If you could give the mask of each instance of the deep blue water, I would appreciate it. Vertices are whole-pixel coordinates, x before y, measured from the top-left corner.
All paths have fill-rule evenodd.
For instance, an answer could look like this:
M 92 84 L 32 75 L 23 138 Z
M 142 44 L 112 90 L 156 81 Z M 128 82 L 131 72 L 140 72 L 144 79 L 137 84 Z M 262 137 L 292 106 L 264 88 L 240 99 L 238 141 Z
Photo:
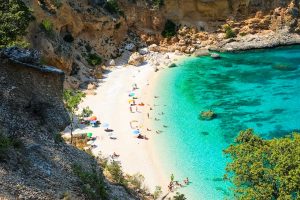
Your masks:
M 189 177 L 192 183 L 180 191 L 186 195 L 189 200 L 209 200 L 229 198 L 231 193 L 229 189 L 230 185 L 222 180 L 227 160 L 221 151 L 228 147 L 240 130 L 251 128 L 258 134 L 265 138 L 280 137 L 300 129 L 300 45 L 281 48 L 221 54 L 222 59 L 216 60 L 209 57 L 193 58 L 188 58 L 180 62 L 179 67 L 164 70 L 156 91 L 159 98 L 155 99 L 154 114 L 160 120 L 154 122 L 155 128 L 164 131 L 155 138 L 158 153 L 166 174 L 174 173 L 176 179 L 182 181 L 185 177 Z M 217 113 L 217 118 L 211 121 L 203 121 L 198 118 L 200 112 L 210 109 Z

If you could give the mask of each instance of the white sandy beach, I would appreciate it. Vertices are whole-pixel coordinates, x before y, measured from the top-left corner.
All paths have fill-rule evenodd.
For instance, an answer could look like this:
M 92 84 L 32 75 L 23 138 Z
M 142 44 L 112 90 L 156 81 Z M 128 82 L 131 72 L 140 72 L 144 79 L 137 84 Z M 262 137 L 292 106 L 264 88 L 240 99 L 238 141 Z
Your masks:
M 161 186 L 163 191 L 167 191 L 167 187 L 169 179 L 169 175 L 163 174 L 158 161 L 157 156 L 153 152 L 154 144 L 150 141 L 156 135 L 154 131 L 151 132 L 146 130 L 149 126 L 150 122 L 147 116 L 147 112 L 149 112 L 149 106 L 153 100 L 154 96 L 153 90 L 155 87 L 155 81 L 159 73 L 155 73 L 155 68 L 150 62 L 138 67 L 130 66 L 126 67 L 122 66 L 117 66 L 101 80 L 99 86 L 96 90 L 97 95 L 88 95 L 80 105 L 80 109 L 89 106 L 94 113 L 101 122 L 100 127 L 94 128 L 90 126 L 83 128 L 76 129 L 73 134 L 91 132 L 94 136 L 98 136 L 94 144 L 98 146 L 91 151 L 97 156 L 100 152 L 105 157 L 112 155 L 114 152 L 120 155 L 117 160 L 120 161 L 124 172 L 131 175 L 137 173 L 141 173 L 145 178 L 145 185 L 152 193 L 157 185 Z M 134 120 L 139 122 L 134 124 L 140 126 L 141 134 L 147 136 L 150 140 L 139 139 L 132 133 L 134 129 L 131 129 L 130 122 Z M 130 99 L 129 94 L 132 90 L 135 94 L 135 97 L 137 97 L 136 104 L 143 102 L 146 106 L 138 106 L 138 112 L 133 106 L 133 114 L 129 109 L 130 106 L 128 100 Z M 114 140 L 109 138 L 109 133 L 104 131 L 103 124 L 109 123 L 109 128 L 114 130 L 113 135 L 118 139 Z M 170 62 L 179 56 L 170 53 L 170 59 L 165 58 L 158 61 L 162 64 L 167 61 Z M 133 91 L 132 86 L 135 82 L 139 88 Z

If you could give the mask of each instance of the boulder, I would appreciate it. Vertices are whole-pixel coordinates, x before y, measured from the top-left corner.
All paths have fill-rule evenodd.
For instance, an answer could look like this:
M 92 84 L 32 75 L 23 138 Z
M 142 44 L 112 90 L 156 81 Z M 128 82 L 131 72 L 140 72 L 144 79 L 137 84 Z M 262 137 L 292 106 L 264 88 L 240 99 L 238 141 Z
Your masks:
M 159 52 L 160 49 L 158 45 L 154 44 L 153 44 L 148 47 L 149 51 L 158 52 Z
M 211 56 L 211 58 L 216 59 L 220 59 L 222 57 L 220 55 L 216 53 L 212 53 Z
M 141 55 L 145 55 L 149 53 L 149 52 L 148 48 L 140 48 L 142 49 L 138 49 L 140 50 L 138 51 Z
M 125 49 L 129 51 L 133 51 L 137 48 L 136 47 L 133 43 L 130 43 L 125 45 Z
M 206 120 L 207 121 L 212 120 L 218 116 L 211 110 L 207 110 L 209 111 L 202 111 L 200 114 L 200 119 L 202 120 Z
M 114 59 L 111 59 L 109 62 L 110 67 L 111 66 L 115 66 L 116 64 Z
M 128 61 L 128 64 L 136 66 L 138 66 L 144 62 L 144 57 L 137 52 L 133 53 L 130 57 Z
M 210 55 L 209 50 L 205 49 L 199 49 L 195 51 L 193 55 L 197 57 L 208 56 Z
M 174 63 L 171 64 L 167 67 L 170 68 L 178 67 L 179 66 Z

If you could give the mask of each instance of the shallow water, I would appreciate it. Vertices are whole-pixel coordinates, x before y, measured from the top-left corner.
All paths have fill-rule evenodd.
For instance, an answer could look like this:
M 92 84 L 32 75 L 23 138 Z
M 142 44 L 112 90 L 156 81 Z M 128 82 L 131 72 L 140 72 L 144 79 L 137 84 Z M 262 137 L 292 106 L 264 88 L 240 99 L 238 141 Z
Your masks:
M 153 123 L 155 127 L 163 132 L 157 136 L 155 140 L 162 164 L 166 174 L 174 173 L 176 179 L 181 181 L 188 176 L 192 183 L 180 191 L 186 195 L 188 199 L 194 200 L 209 199 L 223 199 L 230 196 L 229 184 L 222 181 L 227 161 L 222 152 L 232 141 L 239 131 L 248 128 L 253 128 L 255 132 L 266 138 L 281 137 L 300 128 L 300 46 L 291 46 L 282 48 L 250 51 L 245 52 L 221 54 L 222 59 L 214 61 L 211 57 L 193 58 L 185 59 L 179 63 L 179 67 L 170 69 L 164 71 L 158 85 L 156 94 L 160 97 L 155 99 L 154 116 L 160 120 Z M 203 121 L 198 118 L 200 112 L 211 109 L 217 113 L 217 118 L 211 121 Z

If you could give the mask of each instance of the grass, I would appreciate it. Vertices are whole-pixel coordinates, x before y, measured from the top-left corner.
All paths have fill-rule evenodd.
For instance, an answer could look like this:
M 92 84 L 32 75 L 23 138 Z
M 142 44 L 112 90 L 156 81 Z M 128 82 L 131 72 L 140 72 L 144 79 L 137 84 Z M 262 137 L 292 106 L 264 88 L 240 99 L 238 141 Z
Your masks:
M 103 177 L 97 173 L 95 169 L 94 168 L 92 172 L 89 172 L 85 170 L 79 165 L 73 165 L 72 168 L 74 174 L 79 178 L 82 183 L 82 191 L 87 195 L 88 199 L 94 200 L 103 199 L 108 199 L 108 196 L 103 179 Z

